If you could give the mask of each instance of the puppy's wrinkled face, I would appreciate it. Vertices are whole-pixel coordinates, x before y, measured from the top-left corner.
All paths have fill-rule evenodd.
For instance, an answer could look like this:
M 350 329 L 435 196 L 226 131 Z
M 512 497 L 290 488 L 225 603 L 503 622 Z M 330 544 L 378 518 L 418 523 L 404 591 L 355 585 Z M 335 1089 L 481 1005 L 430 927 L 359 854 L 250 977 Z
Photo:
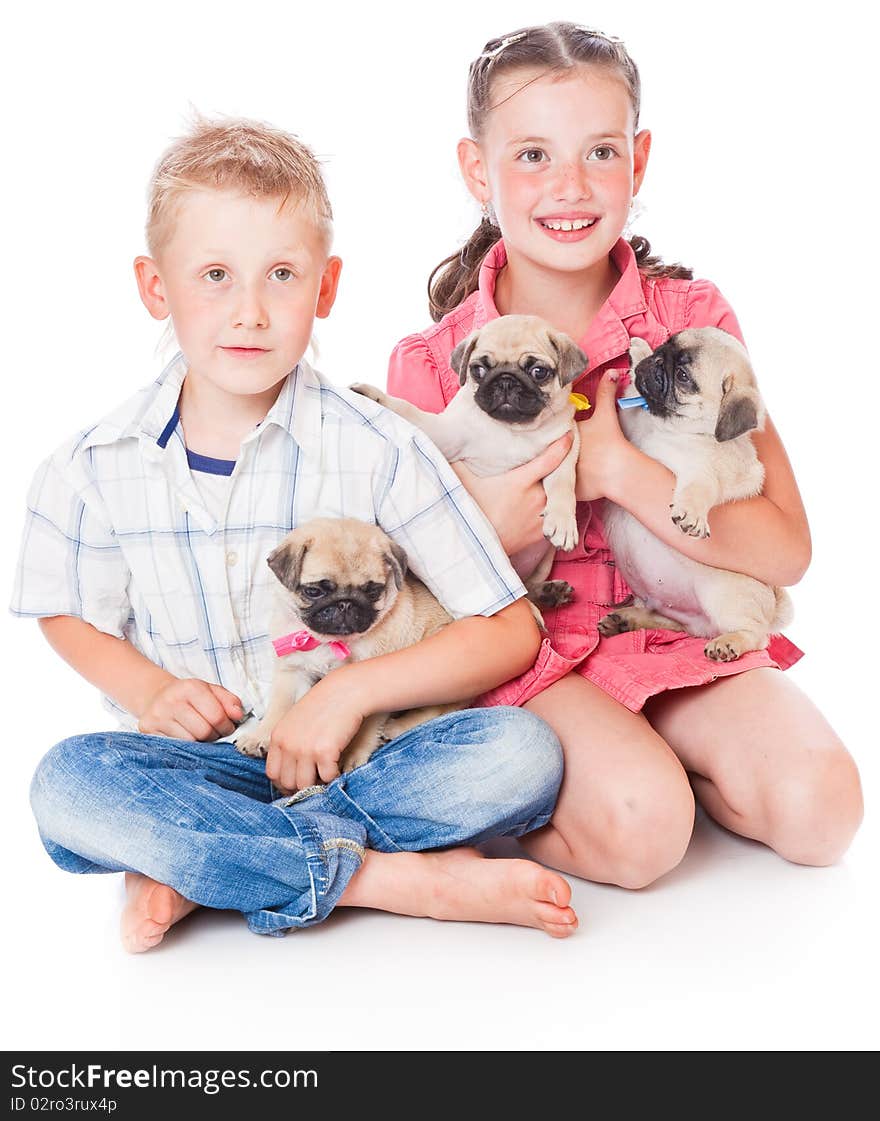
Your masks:
M 340 636 L 365 633 L 382 620 L 394 606 L 407 566 L 405 552 L 378 527 L 353 519 L 316 518 L 300 526 L 286 537 L 268 557 L 268 565 L 288 593 L 287 602 L 306 627 L 318 634 Z
M 450 360 L 462 386 L 473 394 L 476 404 L 493 419 L 512 424 L 529 424 L 547 410 L 557 411 L 568 403 L 568 385 L 587 366 L 587 357 L 568 337 L 537 317 L 509 315 L 494 320 L 458 344 Z
M 643 397 L 651 414 L 692 433 L 710 434 L 720 441 L 729 440 L 763 424 L 764 409 L 757 391 L 755 377 L 745 349 L 737 339 L 721 329 L 708 327 L 690 329 L 677 333 L 636 365 L 634 373 L 635 388 Z

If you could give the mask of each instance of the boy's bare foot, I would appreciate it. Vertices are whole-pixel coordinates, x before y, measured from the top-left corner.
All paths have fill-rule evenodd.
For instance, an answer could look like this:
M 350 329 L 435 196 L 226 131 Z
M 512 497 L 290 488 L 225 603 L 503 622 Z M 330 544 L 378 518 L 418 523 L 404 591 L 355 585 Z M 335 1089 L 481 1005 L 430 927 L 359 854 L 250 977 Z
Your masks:
M 360 906 L 434 919 L 507 923 L 535 927 L 558 939 L 574 934 L 579 922 L 569 904 L 571 889 L 562 876 L 531 861 L 519 859 L 486 859 L 476 849 L 460 848 L 436 853 L 382 853 L 368 850 L 362 867 L 349 883 L 339 901 L 340 906 Z
M 152 948 L 160 943 L 170 927 L 198 906 L 185 898 L 169 886 L 157 882 L 143 875 L 129 872 L 124 876 L 127 898 L 121 920 L 121 935 L 124 948 L 131 953 L 140 953 Z

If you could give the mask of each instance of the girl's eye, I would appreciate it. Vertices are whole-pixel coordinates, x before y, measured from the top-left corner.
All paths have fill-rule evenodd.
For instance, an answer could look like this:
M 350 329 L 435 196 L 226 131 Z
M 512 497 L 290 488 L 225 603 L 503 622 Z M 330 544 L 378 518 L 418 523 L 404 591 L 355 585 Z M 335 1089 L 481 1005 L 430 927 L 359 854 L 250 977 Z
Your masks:
M 211 268 L 206 274 L 207 278 L 213 282 L 220 282 L 226 279 L 226 270 L 219 268 Z
M 591 151 L 589 159 L 594 159 L 600 162 L 604 162 L 610 159 L 616 154 L 612 147 L 605 145 L 601 145 Z
M 280 267 L 273 270 L 272 276 L 277 280 L 285 282 L 293 278 L 294 275 L 291 269 L 286 267 Z
M 521 152 L 516 158 L 522 162 L 529 163 L 540 163 L 544 158 L 544 152 L 540 149 L 528 149 Z

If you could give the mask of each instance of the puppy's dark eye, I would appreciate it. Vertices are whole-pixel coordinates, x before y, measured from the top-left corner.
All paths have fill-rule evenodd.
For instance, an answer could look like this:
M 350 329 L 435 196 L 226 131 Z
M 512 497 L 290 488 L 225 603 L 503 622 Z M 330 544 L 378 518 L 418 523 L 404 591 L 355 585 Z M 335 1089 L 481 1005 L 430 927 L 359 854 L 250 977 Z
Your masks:
M 363 586 L 363 593 L 370 602 L 375 602 L 381 597 L 385 590 L 385 585 L 375 582 L 370 582 Z
M 469 367 L 469 371 L 474 380 L 480 381 L 484 378 L 486 371 L 486 367 L 478 363 L 474 363 Z
M 540 384 L 545 382 L 553 376 L 554 371 L 544 366 L 539 365 L 535 365 L 530 368 L 530 373 L 534 380 Z
M 677 367 L 675 373 L 675 379 L 677 384 L 683 387 L 691 387 L 693 383 L 689 373 L 684 367 Z
M 319 585 L 312 584 L 314 585 L 305 585 L 300 587 L 300 592 L 306 599 L 316 600 L 325 594 L 325 590 Z

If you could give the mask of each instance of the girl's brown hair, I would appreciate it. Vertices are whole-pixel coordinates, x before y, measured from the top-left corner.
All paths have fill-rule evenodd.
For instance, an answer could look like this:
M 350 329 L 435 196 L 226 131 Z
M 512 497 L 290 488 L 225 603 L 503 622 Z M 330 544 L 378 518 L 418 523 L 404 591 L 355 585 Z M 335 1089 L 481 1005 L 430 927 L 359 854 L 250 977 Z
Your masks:
M 584 63 L 617 70 L 626 84 L 634 112 L 634 127 L 638 128 L 641 94 L 639 71 L 621 41 L 568 22 L 556 22 L 545 25 L 527 28 L 488 42 L 479 57 L 471 64 L 468 82 L 468 121 L 472 138 L 481 141 L 486 120 L 492 109 L 491 90 L 495 78 L 516 69 L 544 68 L 562 73 Z M 443 260 L 431 273 L 427 284 L 431 317 L 437 322 L 477 289 L 480 266 L 487 252 L 501 237 L 501 230 L 485 215 L 480 224 L 462 248 Z M 640 271 L 651 277 L 692 277 L 691 270 L 679 264 L 665 266 L 659 257 L 651 255 L 651 245 L 645 237 L 637 236 L 630 239 Z

